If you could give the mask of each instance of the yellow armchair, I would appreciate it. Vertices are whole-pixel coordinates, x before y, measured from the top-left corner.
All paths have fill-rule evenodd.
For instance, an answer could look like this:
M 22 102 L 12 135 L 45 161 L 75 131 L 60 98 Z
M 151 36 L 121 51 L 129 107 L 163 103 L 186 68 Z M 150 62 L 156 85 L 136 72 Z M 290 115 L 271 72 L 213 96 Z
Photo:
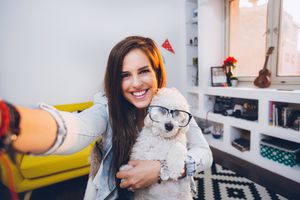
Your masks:
M 9 165 L 13 173 L 13 178 L 14 188 L 17 193 L 21 192 L 28 191 L 63 181 L 84 175 L 88 174 L 90 165 L 88 160 L 93 144 L 92 144 L 87 147 L 79 152 L 71 155 L 61 155 L 39 156 L 35 156 L 23 154 L 17 154 L 17 164 L 12 164 L 9 159 Z M 81 111 L 89 107 L 94 103 L 90 102 L 85 102 L 86 103 L 60 105 L 54 107 L 58 108 L 57 109 L 65 111 Z M 0 177 L 3 184 L 7 186 L 8 184 L 7 174 L 3 168 L 3 162 L 0 165 Z

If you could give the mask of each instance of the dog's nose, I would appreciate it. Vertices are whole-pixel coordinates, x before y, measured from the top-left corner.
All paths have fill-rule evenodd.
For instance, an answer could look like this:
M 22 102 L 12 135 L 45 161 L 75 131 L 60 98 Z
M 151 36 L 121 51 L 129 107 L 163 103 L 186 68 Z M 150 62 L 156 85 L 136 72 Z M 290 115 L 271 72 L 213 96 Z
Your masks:
M 171 131 L 173 128 L 174 127 L 172 123 L 168 122 L 170 123 L 165 123 L 165 128 L 167 131 Z

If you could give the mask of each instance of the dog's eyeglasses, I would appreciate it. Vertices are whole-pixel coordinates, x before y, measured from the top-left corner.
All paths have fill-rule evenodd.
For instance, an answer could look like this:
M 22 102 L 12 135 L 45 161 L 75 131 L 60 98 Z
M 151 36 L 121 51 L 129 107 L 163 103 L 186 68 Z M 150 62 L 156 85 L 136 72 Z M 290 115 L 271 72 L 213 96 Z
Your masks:
M 172 118 L 178 122 L 179 127 L 184 127 L 188 125 L 192 117 L 193 116 L 189 113 L 185 111 L 181 110 L 171 110 L 161 106 L 157 106 L 153 105 L 147 108 L 147 113 L 149 113 L 150 119 L 155 122 L 159 122 L 163 119 L 161 118 L 168 116 L 170 113 L 172 117 Z

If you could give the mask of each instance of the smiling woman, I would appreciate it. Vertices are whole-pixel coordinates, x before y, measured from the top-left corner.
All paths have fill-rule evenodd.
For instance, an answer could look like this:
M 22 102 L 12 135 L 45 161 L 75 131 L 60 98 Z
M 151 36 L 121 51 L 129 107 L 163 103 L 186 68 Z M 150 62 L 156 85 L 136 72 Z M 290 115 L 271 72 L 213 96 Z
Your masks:
M 105 88 L 105 94 L 100 92 L 95 95 L 93 106 L 79 113 L 64 112 L 43 104 L 39 109 L 29 109 L 22 107 L 15 107 L 21 118 L 20 122 L 11 116 L 9 125 L 18 121 L 17 125 L 21 127 L 15 141 L 11 141 L 14 148 L 22 152 L 38 153 L 46 155 L 51 154 L 70 154 L 78 151 L 89 145 L 99 136 L 103 136 L 103 147 L 101 151 L 103 158 L 96 176 L 89 179 L 84 199 L 95 199 L 99 200 L 106 199 L 130 199 L 133 191 L 145 188 L 158 182 L 161 172 L 161 163 L 156 160 L 139 160 L 129 161 L 130 153 L 138 135 L 144 124 L 146 110 L 158 89 L 166 86 L 166 75 L 160 52 L 152 39 L 139 36 L 130 36 L 117 43 L 110 52 L 106 68 L 104 84 Z M 211 166 L 212 162 L 212 155 L 209 147 L 193 117 L 190 122 L 190 128 L 187 133 L 188 143 L 188 150 L 184 170 L 190 176 Z M 119 173 L 120 166 L 127 163 L 133 167 L 129 171 Z M 1 131 L 1 141 L 10 136 L 11 126 L 9 131 Z M 0 109 L 0 114 L 5 111 Z M 4 123 L 0 121 L 0 127 Z

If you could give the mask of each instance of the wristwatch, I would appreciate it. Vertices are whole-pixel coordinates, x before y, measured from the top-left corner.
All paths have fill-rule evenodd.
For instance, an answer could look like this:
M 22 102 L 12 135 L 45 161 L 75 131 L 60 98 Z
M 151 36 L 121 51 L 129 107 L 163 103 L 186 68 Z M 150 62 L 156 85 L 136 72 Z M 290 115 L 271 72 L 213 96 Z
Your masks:
M 167 165 L 166 160 L 160 160 L 160 164 L 161 168 L 160 168 L 159 183 L 161 183 L 163 181 L 167 181 L 169 178 L 169 171 Z

